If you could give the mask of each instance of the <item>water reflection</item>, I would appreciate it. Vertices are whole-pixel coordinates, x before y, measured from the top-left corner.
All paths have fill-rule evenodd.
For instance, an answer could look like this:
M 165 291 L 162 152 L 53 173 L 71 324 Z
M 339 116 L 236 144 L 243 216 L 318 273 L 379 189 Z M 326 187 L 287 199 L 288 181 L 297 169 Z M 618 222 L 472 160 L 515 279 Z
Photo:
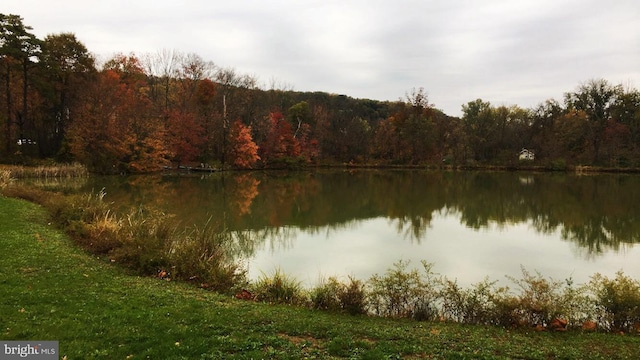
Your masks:
M 562 174 L 528 174 L 472 172 L 366 171 L 326 171 L 328 172 L 268 173 L 213 174 L 198 177 L 181 175 L 95 178 L 83 187 L 88 191 L 106 187 L 108 200 L 123 206 L 153 206 L 176 215 L 184 224 L 202 224 L 210 218 L 219 219 L 228 230 L 256 232 L 258 238 L 274 239 L 286 248 L 297 235 L 292 235 L 292 228 L 309 232 L 338 232 L 366 219 L 385 218 L 402 238 L 419 244 L 426 239 L 434 216 L 454 216 L 466 227 L 478 230 L 487 229 L 492 223 L 497 229 L 516 224 L 530 224 L 539 233 L 548 234 L 560 231 L 563 239 L 573 242 L 590 254 L 618 248 L 624 243 L 637 243 L 640 238 L 640 177 L 627 175 L 606 175 L 578 176 Z
M 460 277 L 468 273 L 505 275 L 509 265 L 517 275 L 520 265 L 527 264 L 538 268 L 559 266 L 554 271 L 596 266 L 583 270 L 590 275 L 601 269 L 591 262 L 607 263 L 612 272 L 623 268 L 638 249 L 634 244 L 640 242 L 640 177 L 628 175 L 600 175 L 582 176 L 563 174 L 535 173 L 446 172 L 368 170 L 362 171 L 272 172 L 217 173 L 204 175 L 172 174 L 153 176 L 90 178 L 81 191 L 107 190 L 107 199 L 125 211 L 127 207 L 150 206 L 171 214 L 186 226 L 215 222 L 220 228 L 233 233 L 235 243 L 230 251 L 239 258 L 250 259 L 253 267 L 265 271 L 284 264 L 315 276 L 319 273 L 338 273 L 368 276 L 374 271 L 382 271 L 400 258 L 425 259 L 436 263 Z

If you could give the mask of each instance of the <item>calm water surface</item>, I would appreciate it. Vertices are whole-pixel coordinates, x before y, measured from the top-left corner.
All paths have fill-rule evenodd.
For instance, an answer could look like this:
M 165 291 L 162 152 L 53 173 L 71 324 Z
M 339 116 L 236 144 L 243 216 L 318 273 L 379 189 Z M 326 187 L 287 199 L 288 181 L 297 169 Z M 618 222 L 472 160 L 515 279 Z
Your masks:
M 219 227 L 235 233 L 238 239 L 234 253 L 245 262 L 253 279 L 278 268 L 311 286 L 323 276 L 350 276 L 366 279 L 375 273 L 382 273 L 400 259 L 408 260 L 417 267 L 422 259 L 432 263 L 436 272 L 467 285 L 489 278 L 506 282 L 505 276 L 521 276 L 521 267 L 558 280 L 570 278 L 582 284 L 597 272 L 610 276 L 619 270 L 640 279 L 640 175 L 587 175 L 532 173 L 445 172 L 374 170 L 352 171 L 284 172 L 258 172 L 199 174 L 166 174 L 159 176 L 93 178 L 80 187 L 82 191 L 96 191 L 104 187 L 107 194 L 106 199 L 119 206 L 158 208 L 187 225 L 201 226 L 209 219 Z

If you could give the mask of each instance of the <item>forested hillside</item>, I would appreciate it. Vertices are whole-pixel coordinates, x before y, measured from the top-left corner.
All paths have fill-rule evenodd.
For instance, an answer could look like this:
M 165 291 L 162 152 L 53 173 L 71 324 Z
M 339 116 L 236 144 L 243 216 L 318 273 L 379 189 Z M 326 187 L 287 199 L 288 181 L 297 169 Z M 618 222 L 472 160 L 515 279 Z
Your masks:
M 542 99 L 539 106 L 529 109 L 512 106 L 495 106 L 481 99 L 462 104 L 462 118 L 448 116 L 431 104 L 424 89 L 410 89 L 396 101 L 383 102 L 318 92 L 297 92 L 276 84 L 262 85 L 256 76 L 239 73 L 232 68 L 219 67 L 197 55 L 164 50 L 151 54 L 118 54 L 99 65 L 90 51 L 71 33 L 50 34 L 43 39 L 37 38 L 19 15 L 0 15 L 0 162 L 27 163 L 35 159 L 54 159 L 58 161 L 79 161 L 98 173 L 144 172 L 157 171 L 166 166 L 205 164 L 218 168 L 276 168 L 323 164 L 428 165 L 514 165 L 519 163 L 518 154 L 523 147 L 535 153 L 534 164 L 558 168 L 574 165 L 591 165 L 611 167 L 640 167 L 640 91 L 601 79 L 587 80 L 565 94 L 563 99 Z

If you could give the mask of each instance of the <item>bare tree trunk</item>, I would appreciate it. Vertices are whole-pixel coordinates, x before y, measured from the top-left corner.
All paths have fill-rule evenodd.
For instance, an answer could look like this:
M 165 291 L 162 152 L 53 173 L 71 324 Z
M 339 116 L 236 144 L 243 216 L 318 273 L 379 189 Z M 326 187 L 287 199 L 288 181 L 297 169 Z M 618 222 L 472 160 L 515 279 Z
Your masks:
M 5 130 L 6 152 L 8 156 L 11 152 L 11 141 L 12 143 L 11 134 L 11 124 L 12 126 L 11 113 L 12 101 L 10 88 L 11 78 L 11 72 L 10 67 L 7 61 L 7 73 L 5 85 L 6 93 L 6 119 Z

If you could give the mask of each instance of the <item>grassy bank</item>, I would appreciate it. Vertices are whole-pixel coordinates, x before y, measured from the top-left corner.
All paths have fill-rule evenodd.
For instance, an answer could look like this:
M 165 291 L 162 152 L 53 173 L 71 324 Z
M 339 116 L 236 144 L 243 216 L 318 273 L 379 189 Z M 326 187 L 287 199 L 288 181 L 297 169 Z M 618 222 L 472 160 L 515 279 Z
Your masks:
M 512 330 L 491 326 L 474 326 L 443 322 L 418 322 L 410 320 L 346 315 L 281 305 L 270 305 L 239 300 L 194 287 L 184 283 L 134 276 L 104 260 L 89 256 L 72 244 L 68 237 L 52 227 L 44 210 L 28 202 L 0 197 L 0 295 L 0 338 L 4 340 L 59 340 L 61 357 L 72 359 L 101 358 L 105 359 L 144 358 L 160 359 L 225 358 L 251 359 L 350 358 L 358 359 L 413 358 L 596 359 L 635 358 L 640 344 L 640 337 L 592 332 L 538 332 L 526 330 Z

